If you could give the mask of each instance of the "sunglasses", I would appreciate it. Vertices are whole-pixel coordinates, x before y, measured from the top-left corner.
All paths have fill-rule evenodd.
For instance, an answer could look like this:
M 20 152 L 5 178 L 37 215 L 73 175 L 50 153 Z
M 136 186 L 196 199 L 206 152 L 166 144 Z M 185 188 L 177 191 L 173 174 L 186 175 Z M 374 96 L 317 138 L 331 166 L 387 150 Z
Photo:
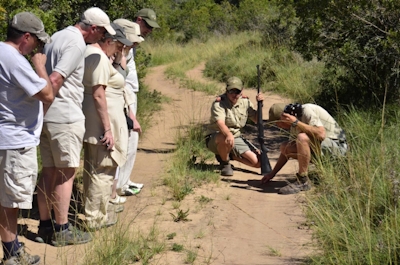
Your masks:
M 230 94 L 238 95 L 242 93 L 242 91 L 237 89 L 230 89 L 232 90 L 228 90 L 227 93 Z

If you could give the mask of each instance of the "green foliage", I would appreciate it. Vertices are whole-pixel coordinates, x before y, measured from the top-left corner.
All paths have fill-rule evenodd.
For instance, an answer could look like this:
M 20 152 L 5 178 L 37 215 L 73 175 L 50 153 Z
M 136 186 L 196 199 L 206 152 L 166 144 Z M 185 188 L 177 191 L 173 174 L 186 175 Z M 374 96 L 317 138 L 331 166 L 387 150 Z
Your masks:
M 172 246 L 171 250 L 175 252 L 180 252 L 184 250 L 184 246 L 180 244 L 174 243 Z
M 184 222 L 189 221 L 191 220 L 187 218 L 189 214 L 189 209 L 185 211 L 181 210 L 183 209 L 178 209 L 176 213 L 176 215 L 172 213 L 169 214 L 172 216 L 174 222 L 182 222 L 180 221 Z
M 386 98 L 390 102 L 397 102 L 400 96 L 399 89 L 400 56 L 399 43 L 400 17 L 400 1 L 392 1 L 366 0 L 360 1 L 301 0 L 292 2 L 300 21 L 295 38 L 295 47 L 300 51 L 302 55 L 309 59 L 316 57 L 325 61 L 327 70 L 322 81 L 323 90 L 317 98 L 318 101 L 329 107 L 333 107 L 337 101 L 341 104 L 353 104 L 359 106 L 381 106 Z

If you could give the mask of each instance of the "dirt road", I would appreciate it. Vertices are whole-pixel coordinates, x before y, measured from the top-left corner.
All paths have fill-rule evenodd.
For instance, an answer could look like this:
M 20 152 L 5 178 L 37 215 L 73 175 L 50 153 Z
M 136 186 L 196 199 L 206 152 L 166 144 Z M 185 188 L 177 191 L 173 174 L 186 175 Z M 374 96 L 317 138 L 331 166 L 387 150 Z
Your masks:
M 153 125 L 140 140 L 137 158 L 131 180 L 145 184 L 143 191 L 137 196 L 129 197 L 124 212 L 120 214 L 120 222 L 130 222 L 133 228 L 144 232 L 154 226 L 162 234 L 177 233 L 174 239 L 167 241 L 167 250 L 153 259 L 150 264 L 185 264 L 189 250 L 196 255 L 194 264 L 227 264 L 231 265 L 288 264 L 299 264 L 305 256 L 311 252 L 311 233 L 303 224 L 305 220 L 301 207 L 304 196 L 292 195 L 278 195 L 276 190 L 285 185 L 284 177 L 292 175 L 297 171 L 297 164 L 292 160 L 268 186 L 261 186 L 259 171 L 233 161 L 236 170 L 233 177 L 223 178 L 216 184 L 210 184 L 194 190 L 193 194 L 189 195 L 178 205 L 181 210 L 189 210 L 189 222 L 173 222 L 170 213 L 176 213 L 177 203 L 172 201 L 166 187 L 161 185 L 161 177 L 165 172 L 165 168 L 175 147 L 174 143 L 178 129 L 190 123 L 206 121 L 209 116 L 210 105 L 215 97 L 179 88 L 179 84 L 167 79 L 164 75 L 165 67 L 151 68 L 144 82 L 150 89 L 154 89 L 171 98 L 171 102 L 163 105 L 163 110 L 155 115 Z M 21 241 L 25 241 L 31 252 L 42 256 L 42 264 L 78 264 L 91 244 L 60 248 L 35 243 L 21 236 Z M 274 102 L 286 102 L 279 96 L 268 94 L 264 103 L 263 114 L 264 119 L 268 119 L 268 109 Z M 273 167 L 278 156 L 277 148 L 278 144 L 273 135 L 268 138 L 270 148 L 275 148 L 269 154 Z M 187 73 L 190 78 L 205 81 L 202 76 L 202 64 Z M 38 220 L 21 219 L 20 224 L 28 223 L 34 232 Z M 186 251 L 174 252 L 169 250 L 173 243 L 183 245 Z M 199 204 L 198 199 L 202 195 L 213 200 L 206 204 Z M 246 90 L 246 93 L 255 104 L 255 90 Z

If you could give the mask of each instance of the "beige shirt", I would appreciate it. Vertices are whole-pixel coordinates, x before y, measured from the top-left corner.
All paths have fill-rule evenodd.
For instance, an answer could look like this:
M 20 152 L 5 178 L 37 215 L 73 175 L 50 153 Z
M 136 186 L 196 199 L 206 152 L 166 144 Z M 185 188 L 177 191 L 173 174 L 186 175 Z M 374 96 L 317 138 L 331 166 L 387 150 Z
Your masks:
M 113 67 L 108 58 L 101 49 L 88 44 L 85 54 L 85 71 L 83 79 L 83 83 L 85 88 L 83 106 L 83 111 L 86 117 L 86 132 L 84 138 L 84 142 L 97 145 L 103 144 L 99 141 L 104 132 L 104 128 L 96 109 L 92 93 L 92 88 L 98 85 L 102 85 L 106 86 L 105 92 L 107 104 L 108 115 L 110 120 L 111 130 L 115 144 L 110 154 L 113 160 L 121 167 L 126 161 L 128 140 L 128 130 L 126 120 L 124 113 L 124 90 L 125 82 L 123 76 Z M 110 166 L 106 164 L 102 166 Z
M 216 122 L 219 120 L 224 120 L 226 125 L 232 133 L 234 137 L 240 136 L 240 129 L 244 127 L 249 117 L 256 117 L 256 111 L 251 101 L 247 98 L 239 98 L 237 104 L 233 105 L 226 96 L 227 95 L 223 94 L 219 102 L 214 102 L 211 107 L 211 112 L 210 123 L 207 129 L 207 134 L 209 134 L 220 131 Z
M 326 137 L 335 140 L 346 140 L 345 133 L 344 131 L 338 124 L 335 120 L 326 110 L 319 106 L 314 104 L 303 104 L 303 114 L 300 121 L 309 125 L 317 127 L 324 126 L 326 133 Z M 291 128 L 291 135 L 298 135 L 296 128 Z

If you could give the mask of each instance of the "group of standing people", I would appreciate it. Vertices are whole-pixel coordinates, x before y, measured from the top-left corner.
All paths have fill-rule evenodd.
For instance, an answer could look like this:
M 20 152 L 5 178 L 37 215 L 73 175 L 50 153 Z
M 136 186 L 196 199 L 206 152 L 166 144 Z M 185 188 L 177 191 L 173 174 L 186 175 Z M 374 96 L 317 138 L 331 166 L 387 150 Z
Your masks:
M 42 21 L 30 12 L 17 13 L 8 26 L 6 41 L 0 43 L 0 132 L 3 140 L 0 146 L 1 179 L 0 184 L 0 235 L 4 252 L 3 265 L 30 264 L 40 264 L 40 257 L 26 253 L 23 244 L 18 241 L 17 232 L 18 209 L 32 209 L 32 197 L 37 183 L 37 193 L 40 219 L 36 241 L 52 243 L 57 246 L 86 243 L 92 239 L 90 234 L 81 230 L 69 223 L 68 214 L 75 175 L 80 163 L 81 151 L 84 147 L 84 194 L 85 224 L 90 231 L 115 224 L 117 220 L 116 212 L 122 211 L 126 198 L 119 196 L 137 194 L 144 185 L 130 181 L 130 175 L 134 164 L 141 127 L 136 115 L 139 86 L 134 58 L 137 45 L 155 28 L 159 27 L 154 10 L 144 8 L 135 15 L 134 21 L 119 18 L 112 23 L 107 14 L 96 6 L 86 10 L 75 25 L 58 31 L 50 37 L 45 31 Z M 37 181 L 38 166 L 36 148 L 39 144 L 43 168 L 41 178 Z M 29 56 L 34 68 L 30 64 L 24 56 Z

